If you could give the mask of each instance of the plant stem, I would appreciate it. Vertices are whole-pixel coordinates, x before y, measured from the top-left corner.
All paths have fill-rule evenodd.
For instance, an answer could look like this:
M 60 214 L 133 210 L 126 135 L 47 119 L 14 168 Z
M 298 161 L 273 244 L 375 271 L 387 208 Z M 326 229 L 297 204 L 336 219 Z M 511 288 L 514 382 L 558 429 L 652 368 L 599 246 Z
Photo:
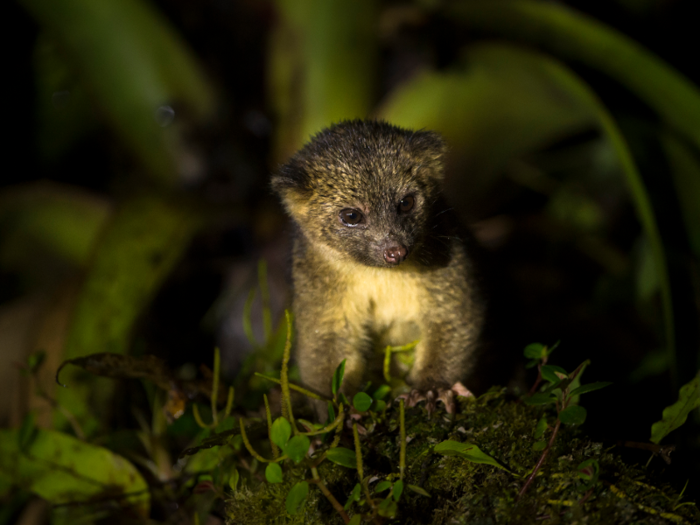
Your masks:
M 325 485 L 322 481 L 319 475 L 316 467 L 311 468 L 313 480 L 318 486 L 321 491 L 324 495 L 329 501 L 336 511 L 339 513 L 345 524 L 349 524 L 350 519 L 343 507 L 332 494 Z
M 521 498 L 535 478 L 537 474 L 548 454 L 553 445 L 556 436 L 562 421 L 558 420 L 553 430 L 552 435 L 546 447 L 542 453 L 535 467 L 518 494 L 518 499 Z

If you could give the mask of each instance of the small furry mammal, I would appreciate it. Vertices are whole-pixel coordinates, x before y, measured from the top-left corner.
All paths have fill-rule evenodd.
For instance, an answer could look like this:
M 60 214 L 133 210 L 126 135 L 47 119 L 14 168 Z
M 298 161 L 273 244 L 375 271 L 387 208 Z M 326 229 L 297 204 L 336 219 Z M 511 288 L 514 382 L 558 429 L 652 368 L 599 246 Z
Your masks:
M 304 385 L 330 397 L 332 372 L 346 358 L 344 391 L 353 394 L 367 381 L 373 369 L 381 369 L 382 350 L 387 344 L 402 345 L 418 339 L 414 364 L 406 379 L 418 394 L 440 395 L 465 378 L 473 365 L 485 315 L 478 282 L 469 252 L 468 240 L 458 226 L 457 219 L 440 194 L 445 144 L 435 132 L 405 130 L 384 122 L 355 120 L 339 123 L 318 133 L 273 177 L 272 184 L 296 226 L 293 253 L 294 308 L 297 332 L 297 358 Z

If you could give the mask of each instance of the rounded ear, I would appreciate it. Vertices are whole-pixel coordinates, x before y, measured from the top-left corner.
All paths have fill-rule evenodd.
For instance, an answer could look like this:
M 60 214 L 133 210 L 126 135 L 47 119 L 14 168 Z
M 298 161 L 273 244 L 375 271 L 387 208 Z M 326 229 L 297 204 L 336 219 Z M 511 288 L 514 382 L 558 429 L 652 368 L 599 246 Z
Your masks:
M 313 193 L 309 183 L 308 173 L 292 159 L 289 163 L 281 167 L 271 180 L 271 188 L 280 198 L 288 213 L 294 218 L 300 218 L 305 215 L 306 203 Z
M 444 159 L 448 150 L 447 145 L 439 133 L 432 131 L 416 131 L 411 136 L 409 140 L 409 146 L 414 155 L 421 159 L 421 164 L 426 167 L 433 178 L 441 181 L 444 177 Z

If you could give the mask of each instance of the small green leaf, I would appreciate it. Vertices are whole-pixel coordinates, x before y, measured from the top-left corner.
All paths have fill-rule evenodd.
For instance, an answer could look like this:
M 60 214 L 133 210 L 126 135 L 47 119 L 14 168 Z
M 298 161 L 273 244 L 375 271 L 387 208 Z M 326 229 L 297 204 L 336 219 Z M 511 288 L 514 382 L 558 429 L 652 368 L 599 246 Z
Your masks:
M 509 470 L 501 465 L 492 457 L 484 453 L 475 445 L 468 442 L 460 442 L 451 440 L 447 440 L 437 444 L 434 448 L 434 452 L 447 456 L 459 456 L 472 462 L 491 465 L 509 472 Z
M 541 438 L 548 427 L 547 420 L 546 416 L 542 416 L 538 422 L 535 431 L 534 435 L 535 439 L 537 439 Z
M 386 409 L 387 405 L 385 401 L 381 400 L 378 400 L 374 402 L 374 406 L 373 410 L 376 412 L 382 412 Z
M 240 477 L 240 475 L 238 471 L 234 466 L 228 481 L 230 487 L 233 491 L 237 491 L 237 487 Z
M 543 365 L 541 368 L 541 374 L 544 379 L 549 382 L 554 384 L 560 382 L 562 378 L 561 378 L 555 373 L 558 372 L 566 376 L 566 370 L 561 367 L 553 365 Z
M 331 401 L 328 401 L 328 421 L 334 421 L 336 417 L 335 410 Z
M 573 396 L 577 396 L 586 393 L 601 389 L 612 384 L 612 382 L 596 382 L 587 384 L 578 387 L 571 391 L 569 395 L 573 397 Z
M 533 443 L 532 448 L 535 451 L 543 451 L 546 446 L 546 441 L 542 440 Z
M 279 417 L 273 422 L 270 433 L 272 441 L 279 447 L 284 450 L 292 433 L 291 425 L 287 419 L 283 417 Z
M 689 413 L 696 408 L 700 406 L 700 372 L 691 381 L 680 388 L 678 401 L 664 409 L 662 415 L 662 420 L 653 424 L 651 428 L 651 441 L 657 444 L 668 434 L 685 423 Z
M 394 485 L 393 490 L 393 497 L 396 502 L 398 502 L 401 496 L 403 491 L 404 485 L 402 480 L 398 480 Z
M 343 379 L 346 360 L 344 359 L 338 366 L 335 371 L 333 376 L 332 383 L 332 391 L 334 398 L 335 398 L 340 389 Z
M 414 492 L 426 497 L 431 497 L 429 493 L 422 488 L 418 486 L 410 484 L 409 483 L 406 487 Z
M 361 494 L 361 486 L 358 482 L 353 489 L 344 507 L 345 511 L 349 509 L 353 502 L 358 501 L 360 500 Z
M 546 353 L 547 356 L 551 355 L 554 350 L 559 346 L 561 341 L 557 341 L 550 347 L 545 349 Z
M 524 399 L 525 404 L 530 405 L 541 405 L 551 403 L 555 400 L 547 393 L 536 393 L 531 396 Z
M 374 492 L 376 493 L 380 493 L 392 487 L 392 483 L 386 480 L 383 480 L 378 483 L 375 487 Z
M 395 516 L 397 509 L 397 505 L 395 501 L 390 497 L 388 497 L 379 504 L 377 508 L 378 510 L 378 514 L 381 516 L 390 518 Z
M 372 397 L 376 400 L 380 400 L 384 398 L 391 391 L 391 387 L 387 385 L 382 385 L 373 393 Z
M 350 520 L 348 524 L 349 525 L 360 525 L 361 521 L 361 514 L 355 514 Z
M 526 346 L 524 350 L 524 356 L 531 359 L 540 359 L 546 356 L 546 347 L 540 343 L 533 343 Z
M 270 483 L 283 483 L 283 475 L 282 470 L 279 464 L 275 463 L 269 463 L 265 470 L 265 474 L 266 480 Z
M 574 425 L 578 425 L 582 424 L 585 420 L 587 414 L 586 409 L 578 405 L 573 405 L 560 412 L 558 417 L 561 422 L 565 424 Z
M 355 452 L 349 449 L 341 447 L 334 447 L 336 448 L 329 449 L 326 453 L 326 457 L 331 461 L 342 466 L 349 468 L 357 468 L 357 461 L 356 457 Z
M 310 446 L 310 439 L 306 436 L 298 435 L 291 438 L 283 449 L 286 455 L 296 463 L 299 463 L 306 455 Z
M 18 433 L 18 448 L 22 453 L 26 453 L 28 449 L 37 435 L 38 431 L 36 424 L 34 412 L 28 412 L 24 418 Z
M 354 408 L 360 412 L 364 412 L 369 409 L 373 401 L 372 397 L 367 394 L 363 392 L 359 392 L 354 396 L 353 400 L 353 404 Z
M 285 504 L 287 512 L 292 515 L 296 514 L 299 507 L 308 495 L 309 487 L 307 481 L 301 481 L 293 486 L 290 490 L 286 498 Z

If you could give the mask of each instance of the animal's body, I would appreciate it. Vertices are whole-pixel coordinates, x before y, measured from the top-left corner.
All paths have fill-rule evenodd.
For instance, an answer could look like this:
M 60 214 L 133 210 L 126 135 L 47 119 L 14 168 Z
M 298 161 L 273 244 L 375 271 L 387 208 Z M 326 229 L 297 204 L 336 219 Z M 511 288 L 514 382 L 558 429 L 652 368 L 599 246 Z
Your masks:
M 418 339 L 414 363 L 406 379 L 419 392 L 447 388 L 464 379 L 474 362 L 484 322 L 484 304 L 469 251 L 470 240 L 461 229 L 454 213 L 445 203 L 440 193 L 445 145 L 437 133 L 408 131 L 379 121 L 351 121 L 338 124 L 318 134 L 284 166 L 272 181 L 296 227 L 293 255 L 294 312 L 297 332 L 296 355 L 304 385 L 328 396 L 333 371 L 346 358 L 344 389 L 348 394 L 358 390 L 373 369 L 381 368 L 381 353 L 376 351 L 388 345 L 402 345 Z

